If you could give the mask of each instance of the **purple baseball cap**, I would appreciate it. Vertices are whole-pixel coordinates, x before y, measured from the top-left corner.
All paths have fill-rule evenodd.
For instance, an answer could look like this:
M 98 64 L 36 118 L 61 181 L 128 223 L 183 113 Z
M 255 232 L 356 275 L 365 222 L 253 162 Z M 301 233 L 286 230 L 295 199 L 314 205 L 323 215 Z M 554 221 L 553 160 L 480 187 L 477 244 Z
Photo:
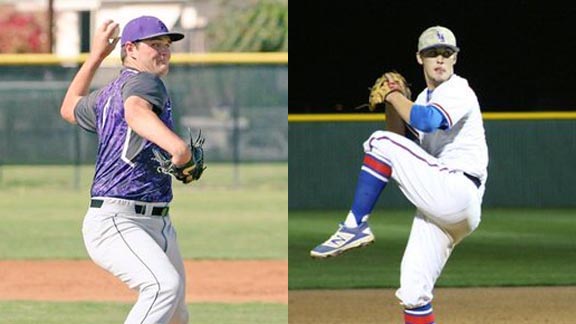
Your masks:
M 121 39 L 121 46 L 124 46 L 126 42 L 134 42 L 157 37 L 162 36 L 168 36 L 173 41 L 177 41 L 184 38 L 184 34 L 173 32 L 169 32 L 167 27 L 162 21 L 155 17 L 149 16 L 142 16 L 129 21 L 123 28 Z

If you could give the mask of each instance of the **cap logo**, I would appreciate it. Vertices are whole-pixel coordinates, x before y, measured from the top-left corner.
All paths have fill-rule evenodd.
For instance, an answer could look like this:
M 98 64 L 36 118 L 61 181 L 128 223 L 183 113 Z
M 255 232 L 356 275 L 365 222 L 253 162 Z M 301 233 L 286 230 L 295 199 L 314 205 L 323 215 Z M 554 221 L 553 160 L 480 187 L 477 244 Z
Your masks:
M 158 20 L 157 22 L 159 30 L 162 31 L 167 31 L 167 29 L 165 25 L 163 24 L 164 23 Z
M 439 31 L 437 31 L 436 34 L 437 37 L 440 42 L 445 43 L 446 41 L 444 35 Z

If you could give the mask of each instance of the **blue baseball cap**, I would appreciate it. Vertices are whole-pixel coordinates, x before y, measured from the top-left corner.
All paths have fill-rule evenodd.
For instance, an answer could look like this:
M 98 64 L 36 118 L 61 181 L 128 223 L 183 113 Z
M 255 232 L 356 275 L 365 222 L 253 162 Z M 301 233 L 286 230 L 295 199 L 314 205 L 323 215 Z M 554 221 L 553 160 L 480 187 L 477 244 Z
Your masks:
M 151 16 L 142 16 L 129 21 L 123 28 L 121 39 L 121 46 L 124 46 L 128 42 L 134 42 L 157 37 L 164 36 L 168 36 L 173 41 L 177 41 L 184 38 L 184 34 L 169 31 L 165 24 L 158 18 Z

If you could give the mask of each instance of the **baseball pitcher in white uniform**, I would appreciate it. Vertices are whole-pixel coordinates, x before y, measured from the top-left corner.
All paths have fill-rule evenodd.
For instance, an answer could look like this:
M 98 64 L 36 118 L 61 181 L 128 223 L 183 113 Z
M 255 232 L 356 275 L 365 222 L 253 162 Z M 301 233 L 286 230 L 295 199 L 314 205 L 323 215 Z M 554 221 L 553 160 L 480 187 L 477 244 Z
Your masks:
M 386 90 L 381 94 L 379 103 L 386 104 L 387 114 L 387 131 L 375 131 L 363 144 L 365 153 L 351 210 L 334 235 L 311 251 L 311 257 L 322 258 L 336 256 L 348 250 L 368 245 L 374 241 L 374 236 L 367 221 L 380 195 L 390 178 L 394 179 L 403 193 L 417 209 L 401 265 L 400 288 L 395 292 L 404 307 L 405 323 L 435 324 L 432 306 L 433 289 L 455 245 L 477 228 L 481 218 L 481 205 L 487 177 L 488 152 L 480 107 L 476 96 L 466 80 L 453 72 L 459 51 L 454 34 L 446 27 L 434 26 L 425 30 L 419 38 L 416 60 L 422 66 L 427 87 L 412 101 L 390 72 L 383 76 Z M 398 121 L 405 127 L 397 129 Z

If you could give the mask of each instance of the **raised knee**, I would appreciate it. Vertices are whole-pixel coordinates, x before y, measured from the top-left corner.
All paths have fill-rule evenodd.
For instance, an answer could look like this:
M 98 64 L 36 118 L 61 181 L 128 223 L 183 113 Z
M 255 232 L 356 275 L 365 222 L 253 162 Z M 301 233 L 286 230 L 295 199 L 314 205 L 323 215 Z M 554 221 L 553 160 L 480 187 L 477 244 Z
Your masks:
M 378 139 L 388 138 L 391 136 L 397 135 L 394 133 L 389 131 L 381 130 L 377 130 L 370 135 L 369 140 L 371 139 L 380 140 Z
M 365 152 L 371 151 L 375 148 L 380 148 L 382 151 L 382 147 L 394 141 L 396 142 L 401 141 L 402 136 L 392 132 L 388 131 L 379 130 L 372 133 L 368 139 L 364 143 L 364 148 Z

